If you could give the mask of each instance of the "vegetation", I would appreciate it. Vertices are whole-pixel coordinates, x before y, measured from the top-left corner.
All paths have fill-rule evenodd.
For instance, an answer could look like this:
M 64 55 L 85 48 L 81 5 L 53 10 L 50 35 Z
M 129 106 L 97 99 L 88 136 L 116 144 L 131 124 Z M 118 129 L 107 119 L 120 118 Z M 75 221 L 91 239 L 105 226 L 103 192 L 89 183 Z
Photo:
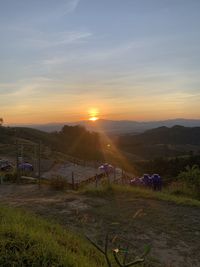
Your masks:
M 200 199 L 200 169 L 198 165 L 193 165 L 192 167 L 188 166 L 185 169 L 185 171 L 183 171 L 178 175 L 178 179 L 183 180 L 190 189 L 197 194 L 197 195 Z
M 72 155 L 77 156 L 84 159 L 90 159 L 92 160 L 101 158 L 101 154 L 100 143 L 99 134 L 92 132 L 87 131 L 84 127 L 80 126 L 66 126 L 68 125 L 64 126 L 60 132 L 52 134 L 56 137 L 57 143 L 57 148 L 56 146 L 57 151 L 58 151 Z
M 93 133 L 88 131 L 84 128 L 80 126 L 64 126 L 60 132 L 49 133 L 34 129 L 30 128 L 18 127 L 0 127 L 0 139 L 1 144 L 8 145 L 6 144 L 14 145 L 17 139 L 21 140 L 21 141 L 25 142 L 29 141 L 35 143 L 41 142 L 43 146 L 48 147 L 51 151 L 55 151 L 81 158 L 86 159 L 91 159 L 93 160 L 101 158 L 100 145 L 100 141 L 98 133 Z M 16 149 L 12 146 L 11 150 L 13 151 Z
M 172 194 L 168 191 L 160 192 L 151 191 L 150 189 L 146 189 L 144 188 L 127 186 L 115 185 L 107 185 L 97 188 L 89 187 L 82 190 L 84 194 L 92 195 L 100 197 L 104 197 L 116 194 L 126 194 L 127 197 L 131 195 L 135 198 L 139 198 L 150 199 L 166 201 L 174 203 L 178 205 L 182 205 L 195 206 L 200 207 L 200 201 L 190 198 L 182 196 L 176 196 Z
M 3 122 L 3 118 L 0 118 L 0 126 L 2 126 L 4 121 Z
M 58 176 L 53 176 L 50 180 L 50 185 L 52 189 L 59 190 L 65 190 L 67 187 L 67 182 L 66 178 L 65 178 L 61 176 L 57 175 Z
M 145 257 L 149 254 L 151 247 L 149 246 L 145 246 L 145 249 L 143 254 L 139 257 L 138 256 L 133 260 L 129 262 L 127 260 L 129 252 L 128 247 L 124 249 L 120 248 L 116 248 L 112 250 L 113 257 L 115 261 L 115 265 L 119 266 L 120 267 L 130 267 L 144 262 L 145 261 Z M 96 243 L 89 238 L 87 236 L 87 238 L 92 245 L 101 253 L 104 255 L 108 267 L 112 267 L 113 266 L 109 256 L 109 236 L 107 232 L 105 240 L 104 248 L 101 247 Z M 123 255 L 124 256 L 119 258 L 118 254 L 119 254 L 122 253 Z M 121 260 L 122 257 L 122 262 Z
M 86 267 L 90 266 L 95 267 L 101 267 L 106 266 L 103 259 L 99 253 L 89 245 L 87 241 L 76 235 L 70 232 L 65 230 L 57 224 L 51 223 L 25 212 L 3 206 L 0 206 L 0 266 L 20 266 L 24 267 L 35 266 L 47 267 L 51 266 L 76 267 Z
M 162 127 L 150 130 L 147 131 L 141 134 L 133 135 L 128 134 L 123 136 L 119 137 L 118 141 L 118 145 L 120 149 L 128 152 L 134 155 L 140 156 L 143 159 L 152 159 L 160 157 L 175 157 L 185 155 L 190 155 L 191 153 L 198 154 L 200 150 L 200 142 L 199 138 L 200 132 L 200 127 L 191 127 L 175 126 L 171 128 L 166 127 Z
M 137 175 L 141 175 L 144 173 L 150 173 L 150 174 L 154 173 L 158 173 L 163 177 L 164 177 L 166 183 L 174 181 L 175 179 L 179 174 L 179 173 L 185 169 L 185 167 L 190 166 L 196 165 L 200 166 L 200 155 L 194 155 L 190 156 L 170 158 L 161 157 L 149 160 L 139 161 L 135 161 L 131 163 L 134 167 L 137 174 Z
M 85 267 L 126 266 L 132 266 L 144 262 L 145 256 L 150 252 L 150 247 L 146 245 L 142 255 L 128 263 L 128 251 L 124 251 L 120 248 L 114 248 L 110 251 L 108 251 L 108 247 L 111 243 L 106 235 L 105 251 L 87 237 L 88 242 L 77 235 L 64 229 L 57 224 L 51 221 L 51 223 L 34 215 L 24 211 L 0 205 L 0 210 L 0 266 L 23 266 L 21 267 L 35 266 L 48 267 L 46 266 L 79 267 Z M 101 255 L 102 251 L 105 256 L 105 260 Z M 123 264 L 120 263 L 123 254 Z M 90 242 L 94 247 L 89 244 Z M 113 255 L 112 258 L 111 251 Z
M 158 173 L 162 176 L 165 187 L 177 182 L 176 187 L 180 184 L 179 188 L 173 189 L 174 193 L 200 198 L 198 191 L 199 185 L 198 179 L 186 179 L 183 172 L 186 167 L 195 165 L 200 166 L 200 155 L 198 151 L 199 143 L 199 133 L 200 127 L 189 128 L 185 127 L 177 126 L 171 128 L 163 127 L 157 128 L 138 135 L 125 135 L 118 138 L 112 138 L 114 143 L 119 149 L 119 154 L 121 153 L 126 160 L 122 162 L 121 157 L 117 158 L 118 154 L 112 151 L 112 147 L 105 151 L 105 143 L 102 148 L 102 140 L 97 133 L 90 132 L 80 126 L 64 126 L 60 132 L 48 133 L 34 129 L 21 127 L 0 127 L 0 138 L 1 142 L 0 149 L 0 154 L 6 153 L 15 157 L 15 144 L 16 138 L 24 142 L 38 143 L 40 141 L 42 144 L 42 158 L 46 158 L 52 160 L 51 165 L 58 158 L 59 163 L 61 157 L 65 162 L 65 156 L 70 156 L 86 160 L 105 160 L 113 164 L 122 168 L 126 171 L 133 173 L 134 175 L 141 176 L 145 173 L 153 174 Z M 137 160 L 132 158 L 133 153 L 143 157 L 151 156 L 151 159 L 145 160 Z M 177 153 L 171 153 L 165 152 L 169 149 L 174 151 L 175 146 L 182 146 L 182 150 Z M 24 154 L 34 155 L 34 148 L 24 148 Z M 189 149 L 192 149 L 195 147 L 196 151 L 186 149 L 189 143 Z M 129 152 L 127 155 L 122 153 L 124 150 Z M 52 187 L 56 184 L 52 179 Z M 180 155 L 173 157 L 168 157 L 171 155 Z M 162 155 L 162 157 L 156 157 L 156 155 Z M 185 191 L 185 185 L 189 185 Z M 193 175 L 190 170 L 190 176 Z

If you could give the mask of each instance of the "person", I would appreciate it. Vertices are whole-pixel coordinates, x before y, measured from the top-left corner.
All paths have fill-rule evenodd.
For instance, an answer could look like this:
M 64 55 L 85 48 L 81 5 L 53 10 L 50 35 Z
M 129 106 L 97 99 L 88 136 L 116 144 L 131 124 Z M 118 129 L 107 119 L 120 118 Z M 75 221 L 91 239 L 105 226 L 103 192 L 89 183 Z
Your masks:
M 153 174 L 152 177 L 153 190 L 156 191 L 160 191 L 162 188 L 162 180 L 160 176 L 161 175 L 155 174 Z
M 158 180 L 158 190 L 161 191 L 162 189 L 162 179 L 160 175 L 158 175 L 159 179 Z
M 143 178 L 143 182 L 145 186 L 150 187 L 151 187 L 151 178 L 149 174 L 144 174 Z

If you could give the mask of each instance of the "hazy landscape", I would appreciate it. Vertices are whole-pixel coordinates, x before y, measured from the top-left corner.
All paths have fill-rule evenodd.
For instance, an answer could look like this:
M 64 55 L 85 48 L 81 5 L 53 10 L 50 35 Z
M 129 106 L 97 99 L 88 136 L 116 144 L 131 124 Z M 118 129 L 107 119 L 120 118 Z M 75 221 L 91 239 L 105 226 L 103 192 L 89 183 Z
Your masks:
M 148 121 L 144 122 L 136 121 L 117 121 L 105 120 L 99 119 L 99 120 L 95 122 L 87 121 L 89 120 L 76 122 L 66 123 L 52 123 L 36 125 L 36 124 L 30 125 L 26 124 L 22 125 L 13 125 L 16 126 L 20 126 L 33 128 L 47 132 L 60 131 L 64 125 L 74 126 L 77 125 L 81 125 L 85 127 L 87 129 L 91 131 L 100 132 L 105 132 L 109 134 L 124 134 L 131 133 L 129 134 L 139 133 L 143 132 L 147 130 L 164 126 L 168 127 L 172 127 L 178 125 L 188 127 L 195 127 L 199 126 L 200 128 L 200 120 L 184 119 L 174 119 L 162 121 Z
M 58 0 L 16 0 L 0 0 L 0 174 L 0 266 L 7 267 L 200 267 L 200 93 L 199 88 L 200 56 L 200 0 L 194 0 Z

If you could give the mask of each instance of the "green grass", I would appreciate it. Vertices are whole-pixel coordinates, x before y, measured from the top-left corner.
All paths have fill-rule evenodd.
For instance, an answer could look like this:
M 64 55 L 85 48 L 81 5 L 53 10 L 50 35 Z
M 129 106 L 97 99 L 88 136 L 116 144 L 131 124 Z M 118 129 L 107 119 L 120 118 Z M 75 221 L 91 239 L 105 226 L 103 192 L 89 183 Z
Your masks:
M 198 200 L 183 196 L 176 196 L 166 191 L 161 192 L 157 192 L 147 189 L 136 187 L 117 185 L 107 185 L 103 186 L 99 186 L 98 188 L 90 187 L 84 189 L 81 191 L 85 194 L 87 194 L 101 197 L 110 196 L 113 194 L 120 194 L 124 193 L 130 196 L 130 195 L 136 198 L 152 199 L 166 201 L 174 203 L 178 205 L 183 205 L 200 207 L 200 201 Z
M 54 223 L 49 222 L 27 212 L 0 205 L 0 266 L 14 267 L 21 266 L 36 266 L 49 267 L 58 266 L 66 267 L 64 266 L 73 267 L 106 267 L 104 260 L 94 248 L 85 240 L 78 235 L 64 229 L 60 226 Z

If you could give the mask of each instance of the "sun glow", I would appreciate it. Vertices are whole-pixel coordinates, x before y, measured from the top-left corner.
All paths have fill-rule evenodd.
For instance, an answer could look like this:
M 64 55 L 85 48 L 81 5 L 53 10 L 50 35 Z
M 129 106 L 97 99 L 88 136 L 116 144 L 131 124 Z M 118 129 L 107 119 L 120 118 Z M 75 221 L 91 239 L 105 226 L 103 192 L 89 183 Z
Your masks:
M 96 122 L 99 118 L 98 117 L 99 113 L 98 109 L 94 108 L 93 108 L 91 109 L 90 109 L 88 113 L 89 113 L 89 120 L 94 122 L 95 120 Z
M 92 117 L 88 119 L 91 121 L 97 121 L 99 119 L 96 117 Z

